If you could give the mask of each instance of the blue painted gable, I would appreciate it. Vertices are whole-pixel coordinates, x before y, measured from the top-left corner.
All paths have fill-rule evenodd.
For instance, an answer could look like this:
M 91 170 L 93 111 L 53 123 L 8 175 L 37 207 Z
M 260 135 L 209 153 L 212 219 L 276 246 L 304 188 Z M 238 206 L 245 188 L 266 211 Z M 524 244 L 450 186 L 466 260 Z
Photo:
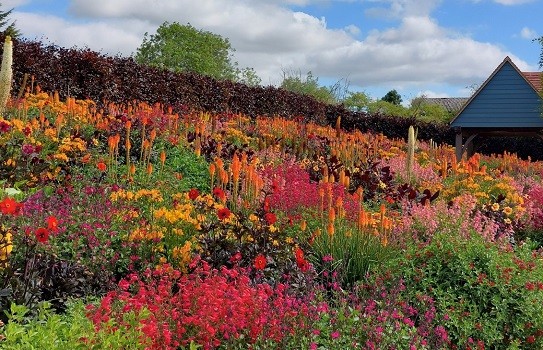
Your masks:
M 543 101 L 534 87 L 527 81 L 519 70 L 511 61 L 508 56 L 473 96 L 450 124 L 451 127 L 474 128 L 543 128 L 543 119 L 542 115 Z

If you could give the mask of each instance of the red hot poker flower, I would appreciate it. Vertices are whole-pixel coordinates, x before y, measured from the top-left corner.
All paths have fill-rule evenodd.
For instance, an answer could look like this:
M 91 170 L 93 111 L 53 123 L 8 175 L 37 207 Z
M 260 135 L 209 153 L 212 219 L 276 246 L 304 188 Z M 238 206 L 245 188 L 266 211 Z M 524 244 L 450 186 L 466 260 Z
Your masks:
M 254 268 L 258 270 L 262 270 L 266 267 L 267 261 L 266 257 L 262 254 L 258 254 L 256 258 L 254 260 Z
M 38 241 L 38 242 L 43 243 L 47 242 L 47 241 L 49 237 L 49 232 L 46 228 L 40 227 L 35 232 L 36 237 Z

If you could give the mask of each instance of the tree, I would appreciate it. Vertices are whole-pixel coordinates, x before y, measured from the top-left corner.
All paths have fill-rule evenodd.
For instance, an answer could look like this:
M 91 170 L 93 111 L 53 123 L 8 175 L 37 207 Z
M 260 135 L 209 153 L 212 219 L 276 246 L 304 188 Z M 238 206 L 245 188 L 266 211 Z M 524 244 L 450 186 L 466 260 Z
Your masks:
M 536 41 L 542 46 L 540 56 L 539 63 L 539 67 L 542 68 L 543 68 L 543 36 L 542 36 L 539 38 L 533 40 Z
M 157 30 L 156 34 L 151 35 L 145 33 L 143 41 L 135 55 L 135 60 L 139 63 L 180 72 L 191 72 L 209 76 L 222 80 L 246 80 L 252 84 L 260 82 L 253 69 L 239 70 L 236 62 L 232 61 L 232 55 L 235 50 L 231 46 L 229 40 L 211 32 L 197 29 L 189 24 L 183 26 L 177 22 L 164 22 Z
M 342 102 L 346 108 L 355 112 L 367 111 L 371 102 L 370 97 L 366 93 L 362 92 L 349 92 L 348 95 Z
M 338 102 L 334 94 L 333 87 L 328 88 L 324 86 L 319 86 L 318 77 L 313 76 L 312 72 L 310 70 L 304 78 L 300 71 L 283 71 L 283 80 L 281 84 L 281 88 L 295 93 L 308 95 L 323 103 L 332 104 Z
M 402 99 L 398 92 L 394 89 L 392 90 L 391 90 L 380 100 L 385 101 L 391 103 L 395 105 L 400 105 L 402 101 Z
M 4 35 L 8 35 L 12 37 L 12 38 L 16 38 L 20 36 L 20 31 L 16 28 L 15 23 L 15 21 L 9 23 L 9 19 L 8 18 L 11 14 L 13 10 L 14 9 L 11 9 L 7 11 L 1 11 L 0 9 L 0 29 L 3 29 L 2 31 Z M 2 3 L 0 3 L 0 7 L 2 7 Z M 6 27 L 5 29 L 2 28 Z

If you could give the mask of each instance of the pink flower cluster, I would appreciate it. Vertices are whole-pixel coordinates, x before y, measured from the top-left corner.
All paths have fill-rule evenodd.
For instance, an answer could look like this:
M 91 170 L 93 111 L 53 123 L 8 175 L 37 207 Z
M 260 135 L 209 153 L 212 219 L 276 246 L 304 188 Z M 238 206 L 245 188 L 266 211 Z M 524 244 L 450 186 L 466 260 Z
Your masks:
M 130 311 L 138 313 L 145 309 L 151 312 L 149 316 L 140 320 L 140 327 L 146 338 L 152 341 L 151 349 L 177 349 L 181 346 L 187 346 L 192 341 L 203 346 L 203 349 L 213 349 L 226 342 L 243 338 L 243 342 L 254 343 L 260 339 L 264 339 L 279 342 L 286 336 L 307 326 L 304 321 L 311 313 L 311 309 L 296 299 L 287 295 L 285 286 L 279 285 L 273 288 L 266 284 L 253 285 L 243 270 L 223 268 L 219 270 L 211 269 L 209 265 L 201 261 L 192 274 L 184 275 L 167 265 L 152 271 L 146 271 L 141 279 L 137 274 L 130 275 L 119 283 L 120 291 L 110 292 L 102 301 L 99 307 L 89 307 L 89 315 L 98 329 L 105 326 L 109 318 L 114 318 L 118 324 L 129 326 L 123 322 L 123 314 Z

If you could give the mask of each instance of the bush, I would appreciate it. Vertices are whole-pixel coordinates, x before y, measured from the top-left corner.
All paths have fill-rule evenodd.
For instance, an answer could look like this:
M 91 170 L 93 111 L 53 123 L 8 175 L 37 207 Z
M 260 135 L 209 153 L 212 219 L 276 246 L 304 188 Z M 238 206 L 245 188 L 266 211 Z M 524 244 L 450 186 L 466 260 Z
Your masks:
M 396 279 L 405 281 L 405 289 L 402 293 L 406 301 L 418 307 L 421 296 L 428 296 L 434 299 L 439 318 L 444 320 L 443 324 L 449 335 L 451 342 L 459 348 L 526 349 L 540 349 L 543 344 L 543 283 L 538 279 L 543 273 L 543 264 L 540 253 L 532 252 L 532 248 L 528 243 L 513 250 L 500 249 L 496 244 L 486 243 L 479 235 L 463 238 L 441 234 L 436 234 L 428 245 L 410 246 L 405 256 L 396 259 L 389 267 Z

